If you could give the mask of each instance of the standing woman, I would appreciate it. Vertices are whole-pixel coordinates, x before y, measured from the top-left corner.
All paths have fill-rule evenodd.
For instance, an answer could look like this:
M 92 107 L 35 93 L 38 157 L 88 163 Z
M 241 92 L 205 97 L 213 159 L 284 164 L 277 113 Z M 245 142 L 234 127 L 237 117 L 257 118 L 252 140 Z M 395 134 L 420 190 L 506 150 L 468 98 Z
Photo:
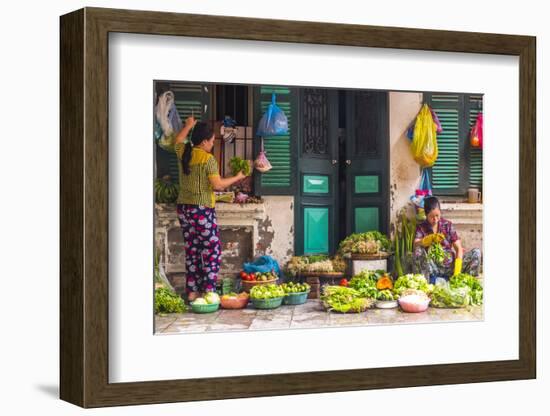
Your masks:
M 246 177 L 241 171 L 233 177 L 225 178 L 220 177 L 217 160 L 211 153 L 214 144 L 215 136 L 213 130 L 205 123 L 197 122 L 193 117 L 189 117 L 175 139 L 175 148 L 178 161 L 179 177 L 179 193 L 177 201 L 177 214 L 183 234 L 186 263 L 186 293 L 188 301 L 192 301 L 206 292 L 215 291 L 221 260 L 221 245 L 216 217 L 214 190 L 223 190 Z M 184 140 L 193 128 L 191 136 L 185 144 Z
M 429 282 L 431 276 L 444 277 L 449 277 L 463 272 L 476 276 L 479 274 L 481 258 L 481 253 L 479 249 L 475 248 L 465 253 L 460 239 L 451 221 L 447 220 L 442 217 L 439 200 L 435 197 L 428 197 L 424 199 L 424 209 L 427 219 L 417 225 L 414 243 L 413 262 L 413 270 L 417 273 L 423 274 Z M 439 264 L 429 257 L 428 253 L 430 246 L 435 243 L 440 243 L 444 253 L 444 260 Z

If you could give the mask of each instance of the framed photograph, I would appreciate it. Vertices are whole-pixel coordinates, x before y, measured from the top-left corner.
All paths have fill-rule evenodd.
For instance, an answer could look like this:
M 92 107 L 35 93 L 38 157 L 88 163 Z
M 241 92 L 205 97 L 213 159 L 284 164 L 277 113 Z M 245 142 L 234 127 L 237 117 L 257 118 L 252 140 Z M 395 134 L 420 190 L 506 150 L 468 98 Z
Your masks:
M 528 379 L 536 377 L 536 139 L 536 38 L 525 36 L 92 8 L 84 8 L 60 17 L 61 127 L 60 397 L 81 407 L 95 407 Z

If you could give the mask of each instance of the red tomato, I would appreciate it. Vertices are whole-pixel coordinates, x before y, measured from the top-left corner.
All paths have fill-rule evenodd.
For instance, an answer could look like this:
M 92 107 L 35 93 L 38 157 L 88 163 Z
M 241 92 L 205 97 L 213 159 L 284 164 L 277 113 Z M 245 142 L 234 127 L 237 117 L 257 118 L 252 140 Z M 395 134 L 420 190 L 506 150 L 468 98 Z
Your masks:
M 246 272 L 245 271 L 241 271 L 240 273 L 240 277 L 242 280 L 246 280 L 246 279 L 248 276 Z
M 346 286 L 347 288 L 348 284 L 348 280 L 344 278 L 340 280 L 339 285 L 342 286 Z
M 256 279 L 256 277 L 254 273 L 250 273 L 249 276 L 249 280 L 251 281 L 255 281 Z

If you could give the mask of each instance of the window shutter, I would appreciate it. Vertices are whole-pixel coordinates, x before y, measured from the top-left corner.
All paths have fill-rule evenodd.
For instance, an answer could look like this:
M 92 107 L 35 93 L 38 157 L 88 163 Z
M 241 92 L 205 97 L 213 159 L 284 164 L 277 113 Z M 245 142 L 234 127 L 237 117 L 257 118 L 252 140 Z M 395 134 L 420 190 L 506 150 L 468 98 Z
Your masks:
M 462 100 L 459 95 L 439 94 L 431 94 L 431 107 L 437 115 L 443 128 L 443 132 L 437 135 L 438 147 L 439 152 L 437 161 L 431 169 L 433 190 L 437 193 L 455 193 L 460 187 L 460 177 L 461 163 L 465 162 L 461 156 L 461 137 L 463 133 L 461 125 L 461 114 Z
M 296 131 L 296 91 L 292 88 L 281 86 L 260 86 L 255 88 L 254 94 L 255 102 L 254 130 L 256 157 L 261 147 L 261 138 L 255 135 L 259 121 L 271 102 L 272 92 L 276 94 L 277 105 L 282 109 L 287 117 L 289 126 L 289 135 L 264 137 L 264 148 L 266 155 L 273 168 L 265 173 L 255 172 L 255 192 L 260 195 L 293 195 L 295 183 L 294 178 L 295 174 L 296 142 L 297 138 Z
M 175 104 L 183 123 L 186 118 L 192 115 L 199 121 L 209 119 L 210 109 L 210 87 L 205 84 L 193 84 L 181 82 L 169 83 L 169 87 L 175 96 Z M 178 165 L 175 153 L 165 151 L 157 145 L 157 177 L 161 177 L 168 173 L 171 177 L 173 182 L 177 182 L 178 178 Z
M 471 95 L 468 100 L 469 108 L 469 126 L 467 139 L 468 140 L 470 167 L 469 176 L 469 186 L 481 189 L 482 185 L 483 167 L 483 151 L 479 148 L 474 148 L 469 145 L 469 130 L 476 120 L 478 113 L 482 111 L 482 95 Z

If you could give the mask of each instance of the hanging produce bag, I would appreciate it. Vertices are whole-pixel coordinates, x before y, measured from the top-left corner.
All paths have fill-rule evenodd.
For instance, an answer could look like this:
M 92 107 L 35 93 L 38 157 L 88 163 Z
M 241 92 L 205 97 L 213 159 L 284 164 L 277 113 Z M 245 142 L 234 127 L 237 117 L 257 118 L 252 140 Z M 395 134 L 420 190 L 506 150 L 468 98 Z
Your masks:
M 414 206 L 417 220 L 421 221 L 425 219 L 424 204 L 424 199 L 427 197 L 432 195 L 432 188 L 427 167 L 422 170 L 419 186 L 415 191 L 415 194 L 410 197 L 410 199 Z
M 411 150 L 415 161 L 422 167 L 431 167 L 437 159 L 438 154 L 437 135 L 437 126 L 433 119 L 429 106 L 425 103 L 417 116 L 414 131 L 413 140 L 411 144 Z
M 483 117 L 481 111 L 477 116 L 475 122 L 472 127 L 470 131 L 470 145 L 474 148 L 482 148 L 483 138 Z
M 257 135 L 262 137 L 269 136 L 285 135 L 288 134 L 288 121 L 284 111 L 277 106 L 275 93 L 272 93 L 272 100 L 263 116 L 262 117 L 259 123 L 257 131 Z
M 175 152 L 174 144 L 175 136 L 182 129 L 183 124 L 175 105 L 175 97 L 173 91 L 167 91 L 159 96 L 158 102 L 155 108 L 155 130 L 154 135 L 160 147 L 171 152 Z
M 259 171 L 259 172 L 264 173 L 272 169 L 272 166 L 268 159 L 264 150 L 263 137 L 261 140 L 261 149 L 259 153 L 254 162 L 254 168 Z

